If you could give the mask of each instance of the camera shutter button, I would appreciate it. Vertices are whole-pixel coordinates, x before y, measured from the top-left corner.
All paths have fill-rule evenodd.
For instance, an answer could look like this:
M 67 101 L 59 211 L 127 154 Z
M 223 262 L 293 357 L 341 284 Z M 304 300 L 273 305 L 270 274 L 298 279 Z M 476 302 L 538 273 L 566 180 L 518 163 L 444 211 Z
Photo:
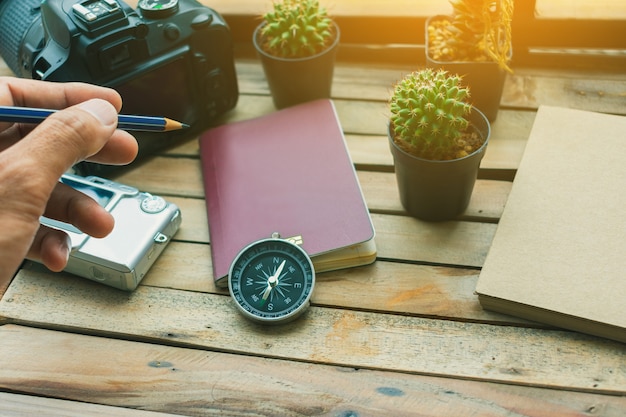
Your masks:
M 213 21 L 213 15 L 204 14 L 200 14 L 193 19 L 191 23 L 191 27 L 195 30 L 200 30 L 210 25 Z
M 151 214 L 158 213 L 162 211 L 166 208 L 168 203 L 160 196 L 147 195 L 141 202 L 141 209 L 145 212 Z

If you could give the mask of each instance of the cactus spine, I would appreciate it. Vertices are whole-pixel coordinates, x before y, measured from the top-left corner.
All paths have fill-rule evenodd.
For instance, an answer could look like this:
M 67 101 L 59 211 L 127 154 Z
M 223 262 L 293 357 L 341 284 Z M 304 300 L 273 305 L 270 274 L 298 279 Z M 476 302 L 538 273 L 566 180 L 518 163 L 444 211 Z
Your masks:
M 318 0 L 284 0 L 273 3 L 273 10 L 266 13 L 263 17 L 266 23 L 261 31 L 264 41 L 263 45 L 266 52 L 280 57 L 293 58 L 312 56 L 322 51 L 329 46 L 334 34 L 332 26 L 332 21 L 325 8 L 320 7 Z
M 469 123 L 466 117 L 471 112 L 471 106 L 468 102 L 469 96 L 469 89 L 461 86 L 461 77 L 456 75 L 449 75 L 446 71 L 428 68 L 408 74 L 396 85 L 390 101 L 391 114 L 390 119 L 396 143 L 406 151 L 424 159 L 441 160 L 454 159 L 468 155 L 462 139 L 462 134 L 468 128 Z

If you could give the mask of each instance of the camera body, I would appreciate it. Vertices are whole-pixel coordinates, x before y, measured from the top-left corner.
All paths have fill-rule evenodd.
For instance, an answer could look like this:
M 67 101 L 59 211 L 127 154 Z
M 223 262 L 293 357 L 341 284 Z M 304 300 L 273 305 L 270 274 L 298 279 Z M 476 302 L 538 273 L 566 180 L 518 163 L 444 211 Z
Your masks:
M 234 107 L 238 99 L 238 90 L 233 53 L 233 42 L 228 26 L 218 13 L 194 0 L 139 0 L 136 10 L 120 0 L 0 0 L 0 52 L 10 68 L 20 77 L 62 82 L 79 81 L 116 88 L 123 98 L 123 113 L 129 114 L 167 117 L 190 125 L 192 129 L 163 133 L 135 132 L 140 147 L 139 159 L 175 143 L 177 139 L 186 139 L 208 128 L 217 117 Z
M 107 237 L 99 239 L 91 237 L 69 224 L 43 217 L 41 219 L 42 224 L 65 231 L 70 237 L 72 244 L 72 249 L 65 271 L 120 289 L 129 291 L 135 289 L 154 262 L 159 256 L 179 228 L 182 220 L 179 208 L 161 197 L 142 192 L 133 187 L 94 176 L 84 177 L 65 173 L 61 178 L 62 182 L 92 197 L 115 218 L 115 227 Z

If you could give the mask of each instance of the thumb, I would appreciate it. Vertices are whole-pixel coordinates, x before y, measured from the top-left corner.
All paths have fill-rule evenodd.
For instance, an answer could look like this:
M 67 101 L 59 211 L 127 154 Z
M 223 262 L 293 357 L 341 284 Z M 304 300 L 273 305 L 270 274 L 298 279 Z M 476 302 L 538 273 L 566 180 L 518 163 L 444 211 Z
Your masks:
M 117 127 L 117 111 L 111 103 L 100 99 L 92 99 L 79 104 L 57 112 L 50 116 L 19 142 L 15 146 L 13 151 L 18 152 L 20 157 L 24 164 L 32 164 L 30 172 L 39 172 L 42 178 L 49 178 L 54 182 L 69 168 L 76 163 L 97 153 L 107 142 Z M 23 165 L 26 170 L 30 167 Z

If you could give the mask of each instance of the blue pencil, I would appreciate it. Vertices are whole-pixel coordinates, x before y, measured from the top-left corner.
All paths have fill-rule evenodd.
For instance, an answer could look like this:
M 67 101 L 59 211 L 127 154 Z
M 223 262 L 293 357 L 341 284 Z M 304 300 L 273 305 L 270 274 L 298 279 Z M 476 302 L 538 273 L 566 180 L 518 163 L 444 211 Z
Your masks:
M 170 119 L 163 117 L 124 115 L 118 115 L 118 129 L 136 131 L 159 131 L 161 132 L 188 128 L 189 125 Z M 22 123 L 37 124 L 58 110 L 5 106 L 0 106 L 0 121 L 5 122 Z

